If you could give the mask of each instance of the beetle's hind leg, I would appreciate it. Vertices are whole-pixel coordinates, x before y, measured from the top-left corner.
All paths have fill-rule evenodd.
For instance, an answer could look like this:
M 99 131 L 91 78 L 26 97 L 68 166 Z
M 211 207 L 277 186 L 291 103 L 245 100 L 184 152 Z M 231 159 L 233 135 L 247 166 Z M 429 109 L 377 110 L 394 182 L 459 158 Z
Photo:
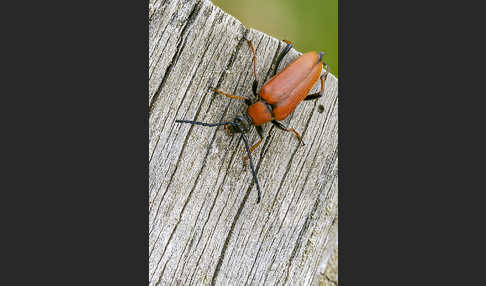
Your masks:
M 319 98 L 323 96 L 324 94 L 325 84 L 325 80 L 326 80 L 329 73 L 329 66 L 326 64 L 327 67 L 325 73 L 320 77 L 321 87 L 320 92 L 312 94 L 307 95 L 307 97 L 303 100 L 311 100 Z
M 280 122 L 275 120 L 270 121 L 278 128 L 284 131 L 291 132 L 295 135 L 302 145 L 304 146 L 305 144 L 302 140 L 301 136 L 300 135 L 295 129 L 291 128 L 289 128 L 285 126 Z

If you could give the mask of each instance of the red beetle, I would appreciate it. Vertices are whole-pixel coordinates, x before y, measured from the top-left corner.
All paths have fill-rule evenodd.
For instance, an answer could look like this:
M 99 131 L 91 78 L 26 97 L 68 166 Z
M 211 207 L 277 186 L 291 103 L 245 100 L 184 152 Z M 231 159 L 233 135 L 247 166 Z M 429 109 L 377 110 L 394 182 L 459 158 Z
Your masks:
M 254 79 L 252 89 L 254 96 L 253 100 L 242 96 L 235 96 L 213 88 L 215 92 L 234 99 L 244 100 L 248 107 L 247 114 L 235 117 L 234 121 L 215 123 L 208 123 L 185 120 L 176 120 L 177 123 L 187 123 L 211 127 L 224 125 L 226 130 L 230 133 L 241 133 L 247 152 L 244 162 L 249 158 L 251 170 L 257 187 L 258 192 L 257 203 L 260 203 L 260 189 L 251 156 L 251 152 L 260 144 L 263 138 L 263 130 L 262 125 L 270 121 L 279 129 L 292 132 L 299 140 L 303 144 L 302 139 L 298 132 L 292 128 L 288 128 L 278 121 L 287 118 L 303 100 L 310 100 L 320 98 L 324 93 L 324 83 L 329 72 L 329 67 L 327 66 L 325 73 L 320 77 L 323 65 L 322 61 L 323 52 L 317 53 L 313 51 L 304 54 L 291 63 L 275 76 L 278 66 L 285 55 L 289 52 L 292 47 L 292 43 L 285 41 L 288 44 L 279 56 L 271 79 L 262 86 L 258 95 L 257 90 L 258 83 L 256 75 L 256 57 L 254 47 L 250 40 L 247 40 L 253 55 Z M 250 148 L 245 134 L 249 131 L 252 125 L 256 127 L 260 140 Z M 321 87 L 320 92 L 313 94 L 308 94 L 319 78 L 321 82 Z

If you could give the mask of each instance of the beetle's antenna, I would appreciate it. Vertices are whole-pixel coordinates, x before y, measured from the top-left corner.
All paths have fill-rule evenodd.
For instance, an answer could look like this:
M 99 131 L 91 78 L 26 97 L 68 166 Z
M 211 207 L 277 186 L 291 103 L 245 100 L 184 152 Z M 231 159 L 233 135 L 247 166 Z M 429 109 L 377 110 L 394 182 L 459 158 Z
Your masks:
M 225 125 L 232 124 L 235 122 L 229 122 L 211 123 L 207 123 L 195 121 L 185 120 L 177 120 L 174 122 L 179 123 L 188 123 L 196 125 L 200 125 L 210 127 Z
M 258 204 L 260 201 L 260 196 L 261 198 L 259 183 L 255 172 L 254 167 L 252 160 L 250 149 L 245 135 L 243 133 L 241 134 L 247 151 L 250 163 L 251 170 L 256 184 L 258 193 L 257 202 Z

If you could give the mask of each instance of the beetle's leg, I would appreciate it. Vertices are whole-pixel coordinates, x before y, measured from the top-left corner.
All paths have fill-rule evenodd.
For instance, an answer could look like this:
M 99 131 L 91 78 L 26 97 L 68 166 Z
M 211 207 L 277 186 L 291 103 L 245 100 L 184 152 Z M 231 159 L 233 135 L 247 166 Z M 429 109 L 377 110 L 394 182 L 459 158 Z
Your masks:
M 246 100 L 247 98 L 242 96 L 238 96 L 232 95 L 228 93 L 222 91 L 215 88 L 211 88 L 213 91 L 230 98 L 235 99 L 242 100 Z
M 328 65 L 326 71 L 320 78 L 321 84 L 321 88 L 319 93 L 311 94 L 307 95 L 307 97 L 303 100 L 311 100 L 322 97 L 324 94 L 325 85 L 325 81 L 327 78 L 329 71 L 329 67 Z
M 250 153 L 254 151 L 259 145 L 262 142 L 263 138 L 263 130 L 262 126 L 256 126 L 256 129 L 258 134 L 260 138 L 259 141 L 250 148 Z M 244 157 L 243 162 L 243 163 L 246 167 L 248 160 L 248 154 Z
M 284 49 L 280 54 L 277 60 L 276 65 L 274 69 L 273 76 L 275 75 L 278 69 L 278 67 L 284 56 L 289 52 L 292 47 L 292 43 L 291 42 L 287 40 L 283 40 L 287 45 Z
M 292 128 L 288 128 L 281 123 L 281 122 L 274 120 L 270 121 L 278 128 L 285 131 L 292 132 L 299 140 L 302 144 L 304 147 L 305 143 L 302 140 L 301 136 L 300 135 L 296 130 Z
M 250 105 L 251 103 L 251 101 L 247 98 L 242 96 L 238 96 L 232 95 L 228 93 L 222 91 L 215 88 L 211 88 L 213 91 L 217 93 L 233 99 L 242 100 L 244 100 L 247 105 Z
M 253 45 L 251 41 L 252 40 L 247 39 L 247 41 L 250 47 L 252 54 L 253 58 L 252 59 L 253 63 L 253 67 L 254 79 L 252 86 L 252 90 L 255 97 L 257 97 L 257 92 L 258 82 L 256 72 L 256 53 Z

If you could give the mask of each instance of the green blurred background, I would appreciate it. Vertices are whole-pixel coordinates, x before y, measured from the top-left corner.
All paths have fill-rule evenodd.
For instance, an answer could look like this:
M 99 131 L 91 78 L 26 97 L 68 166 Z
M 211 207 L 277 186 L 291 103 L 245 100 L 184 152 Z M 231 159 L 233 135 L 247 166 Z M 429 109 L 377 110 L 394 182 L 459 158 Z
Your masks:
M 332 75 L 338 76 L 338 0 L 211 0 L 214 4 L 218 6 L 241 21 L 244 25 L 261 31 L 274 37 L 282 40 L 286 39 L 292 41 L 294 48 L 301 52 L 305 52 L 313 50 L 327 52 L 323 59 L 330 67 Z

